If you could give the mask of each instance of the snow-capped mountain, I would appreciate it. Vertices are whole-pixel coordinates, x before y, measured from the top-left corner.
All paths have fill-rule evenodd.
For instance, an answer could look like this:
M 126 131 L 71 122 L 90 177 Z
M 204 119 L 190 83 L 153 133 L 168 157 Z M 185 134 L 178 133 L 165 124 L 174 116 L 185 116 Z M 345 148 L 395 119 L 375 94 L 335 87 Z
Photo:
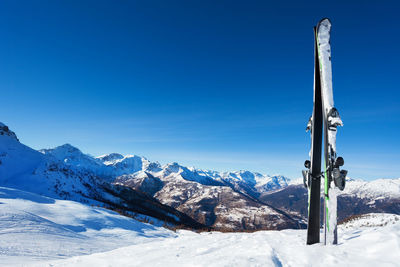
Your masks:
M 395 199 L 400 198 L 400 178 L 396 179 L 379 179 L 368 182 L 361 180 L 348 179 L 346 182 L 346 186 L 344 190 L 339 194 L 344 195 L 349 195 L 356 196 L 362 199 L 376 199 L 376 200 L 384 198 L 389 199 Z
M 150 163 L 146 158 L 132 155 L 123 156 L 117 153 L 100 156 L 96 158 L 92 156 L 83 153 L 77 148 L 69 144 L 65 144 L 52 149 L 41 149 L 40 152 L 46 155 L 52 156 L 61 161 L 66 165 L 81 169 L 88 170 L 102 177 L 102 178 L 107 177 L 114 178 L 120 175 L 134 173 L 146 168 Z
M 105 165 L 109 165 L 115 163 L 115 162 L 124 158 L 124 156 L 118 153 L 112 153 L 108 154 L 105 154 L 98 157 L 97 158 L 102 161 Z
M 20 143 L 15 134 L 5 124 L 0 124 L 0 185 L 16 188 L 56 198 L 70 199 L 109 206 L 124 211 L 140 213 L 176 224 L 197 228 L 206 227 L 226 231 L 296 228 L 303 228 L 307 213 L 307 193 L 300 180 L 291 181 L 283 176 L 270 176 L 248 171 L 222 172 L 185 167 L 177 163 L 171 163 L 163 165 L 140 156 L 113 153 L 95 157 L 85 154 L 77 148 L 67 144 L 51 149 L 34 150 Z M 348 179 L 346 188 L 339 197 L 339 220 L 355 214 L 378 212 L 400 213 L 400 179 L 382 179 L 369 182 Z
M 164 205 L 157 200 L 148 195 L 130 188 L 112 184 L 110 180 L 114 175 L 112 166 L 104 165 L 101 160 L 84 154 L 78 149 L 68 144 L 52 149 L 37 151 L 19 142 L 15 134 L 3 124 L 0 127 L 0 186 L 4 186 L 27 191 L 50 197 L 73 200 L 107 207 L 133 213 L 138 213 L 154 217 L 169 223 L 181 225 L 192 228 L 200 228 L 204 226 L 182 213 L 171 207 Z M 136 163 L 129 158 L 128 163 L 134 168 Z
M 51 196 L 63 196 L 78 197 L 83 199 L 87 196 L 91 195 L 92 186 L 84 186 L 84 184 L 96 184 L 95 177 L 89 175 L 69 168 L 59 160 L 53 157 L 49 157 L 20 143 L 14 134 L 0 136 L 0 182 L 2 186 L 8 186 Z
M 173 218 L 177 217 L 176 223 L 190 226 L 201 227 L 205 226 L 223 230 L 245 230 L 268 229 L 299 228 L 300 224 L 285 213 L 280 211 L 257 200 L 257 196 L 268 190 L 286 186 L 286 178 L 277 176 L 271 177 L 247 171 L 231 172 L 222 173 L 182 166 L 177 163 L 173 163 L 162 165 L 156 162 L 151 162 L 143 157 L 131 155 L 125 156 L 115 153 L 94 157 L 83 153 L 77 148 L 67 144 L 51 149 L 34 150 L 20 143 L 17 139 L 15 134 L 4 125 L 4 132 L 0 140 L 0 159 L 3 163 L 0 167 L 0 185 L 12 187 L 53 197 L 58 197 L 109 206 L 119 209 L 142 213 L 174 223 Z
M 138 190 L 149 193 L 164 204 L 175 208 L 187 214 L 196 220 L 215 229 L 228 231 L 241 230 L 273 229 L 294 228 L 302 227 L 298 222 L 292 219 L 286 214 L 272 207 L 260 202 L 251 196 L 246 194 L 246 190 L 241 187 L 235 189 L 233 183 L 226 180 L 216 172 L 197 170 L 193 168 L 187 168 L 175 163 L 171 163 L 164 166 L 157 165 L 142 171 L 127 175 L 123 175 L 116 178 L 116 183 L 131 187 Z M 241 177 L 235 178 L 241 183 Z M 211 176 L 206 174 L 211 172 Z
M 111 153 L 113 154 L 104 155 L 97 158 L 96 159 L 100 160 L 103 164 L 109 168 L 113 174 L 114 177 L 126 174 L 136 173 L 145 169 L 151 164 L 146 158 L 134 155 L 129 155 L 123 156 L 116 153 Z
M 226 183 L 229 184 L 238 190 L 247 193 L 253 197 L 257 198 L 264 193 L 269 192 L 283 188 L 287 186 L 289 179 L 285 177 L 280 175 L 274 176 L 265 175 L 255 172 L 255 173 L 248 171 L 238 171 L 234 172 L 226 172 L 222 174 L 220 179 Z
M 9 127 L 0 122 L 0 135 L 3 136 L 7 136 L 14 140 L 19 141 L 15 133 L 8 128 Z

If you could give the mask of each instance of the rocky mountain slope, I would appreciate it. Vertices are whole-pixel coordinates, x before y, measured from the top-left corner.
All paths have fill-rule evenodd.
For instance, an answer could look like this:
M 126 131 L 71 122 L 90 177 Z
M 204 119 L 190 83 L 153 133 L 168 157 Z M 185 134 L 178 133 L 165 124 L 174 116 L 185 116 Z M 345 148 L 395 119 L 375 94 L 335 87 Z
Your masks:
M 184 167 L 176 163 L 161 166 L 157 164 L 151 164 L 144 170 L 132 174 L 120 176 L 116 178 L 115 183 L 127 186 L 150 194 L 164 204 L 171 206 L 187 214 L 196 220 L 215 229 L 228 231 L 270 229 L 298 228 L 303 226 L 285 213 L 259 201 L 259 200 L 246 192 L 249 191 L 254 194 L 259 194 L 254 187 L 257 183 L 254 178 L 254 183 L 245 184 L 240 172 L 236 174 L 235 181 L 228 181 L 233 178 L 229 174 L 220 175 L 216 172 L 212 172 L 212 175 L 206 175 L 207 171 L 201 171 Z M 245 172 L 246 178 L 253 177 L 250 172 Z M 259 186 L 260 190 L 265 191 L 265 187 Z M 275 185 L 277 180 L 271 179 Z

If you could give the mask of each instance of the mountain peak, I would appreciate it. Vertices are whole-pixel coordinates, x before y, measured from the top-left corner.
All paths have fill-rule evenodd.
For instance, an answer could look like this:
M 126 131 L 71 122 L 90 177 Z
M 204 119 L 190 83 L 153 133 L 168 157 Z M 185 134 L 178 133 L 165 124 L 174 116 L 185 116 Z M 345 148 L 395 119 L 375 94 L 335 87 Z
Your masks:
M 124 158 L 124 156 L 118 153 L 111 153 L 109 154 L 105 154 L 98 157 L 97 158 L 104 162 L 111 162 L 116 160 L 120 160 Z
M 15 133 L 9 129 L 9 127 L 4 124 L 0 122 L 0 136 L 8 136 L 17 141 L 19 141 Z
M 39 150 L 41 153 L 46 154 L 51 154 L 57 158 L 61 158 L 68 157 L 72 155 L 79 155 L 83 154 L 79 149 L 75 147 L 68 143 L 61 145 L 54 148 L 47 149 L 43 149 Z
M 38 151 L 46 155 L 51 156 L 63 162 L 68 165 L 82 168 L 83 169 L 89 169 L 95 172 L 105 169 L 101 161 L 101 160 L 85 154 L 80 150 L 68 143 L 63 145 L 56 147 L 52 149 L 43 149 Z
M 124 156 L 125 159 L 131 158 L 138 159 L 142 159 L 147 160 L 147 159 L 141 156 L 128 154 L 129 155 Z
M 181 167 L 177 162 L 172 162 L 174 163 L 169 163 L 164 166 L 164 170 L 166 173 L 168 175 L 172 173 L 178 173 L 180 171 Z
M 67 143 L 65 144 L 64 144 L 53 149 L 56 150 L 62 150 L 68 152 L 74 153 L 77 152 L 82 152 L 77 148 L 68 143 Z

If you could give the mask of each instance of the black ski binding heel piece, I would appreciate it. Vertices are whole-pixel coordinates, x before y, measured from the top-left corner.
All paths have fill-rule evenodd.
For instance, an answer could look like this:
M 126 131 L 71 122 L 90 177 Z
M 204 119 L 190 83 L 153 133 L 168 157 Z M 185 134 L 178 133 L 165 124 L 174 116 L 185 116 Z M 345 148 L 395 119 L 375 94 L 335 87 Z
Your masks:
M 335 186 L 341 190 L 342 191 L 344 190 L 345 186 L 345 179 L 347 175 L 348 171 L 346 170 L 340 170 L 339 166 L 340 167 L 344 165 L 344 161 L 342 157 L 338 157 L 335 161 L 332 171 L 332 175 L 334 182 Z

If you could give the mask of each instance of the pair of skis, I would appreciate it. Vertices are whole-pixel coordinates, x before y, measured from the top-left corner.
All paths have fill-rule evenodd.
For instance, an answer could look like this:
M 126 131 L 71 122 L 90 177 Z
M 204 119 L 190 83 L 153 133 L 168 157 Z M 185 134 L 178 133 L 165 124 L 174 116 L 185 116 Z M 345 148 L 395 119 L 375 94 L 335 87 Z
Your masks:
M 331 24 L 329 19 L 323 19 L 314 27 L 315 43 L 314 95 L 314 102 L 313 113 L 307 125 L 307 131 L 311 131 L 311 143 L 310 160 L 306 160 L 305 164 L 306 170 L 303 170 L 304 185 L 308 190 L 308 217 L 307 244 L 319 243 L 320 239 L 320 199 L 321 179 L 324 178 L 324 244 L 337 244 L 337 194 L 339 190 L 343 190 L 345 185 L 346 170 L 339 170 L 344 163 L 343 157 L 336 157 L 336 132 L 338 126 L 343 126 L 338 111 L 334 107 L 332 85 L 331 53 L 330 50 L 330 34 Z M 321 169 L 322 139 L 324 139 L 324 152 L 325 162 L 323 173 Z

